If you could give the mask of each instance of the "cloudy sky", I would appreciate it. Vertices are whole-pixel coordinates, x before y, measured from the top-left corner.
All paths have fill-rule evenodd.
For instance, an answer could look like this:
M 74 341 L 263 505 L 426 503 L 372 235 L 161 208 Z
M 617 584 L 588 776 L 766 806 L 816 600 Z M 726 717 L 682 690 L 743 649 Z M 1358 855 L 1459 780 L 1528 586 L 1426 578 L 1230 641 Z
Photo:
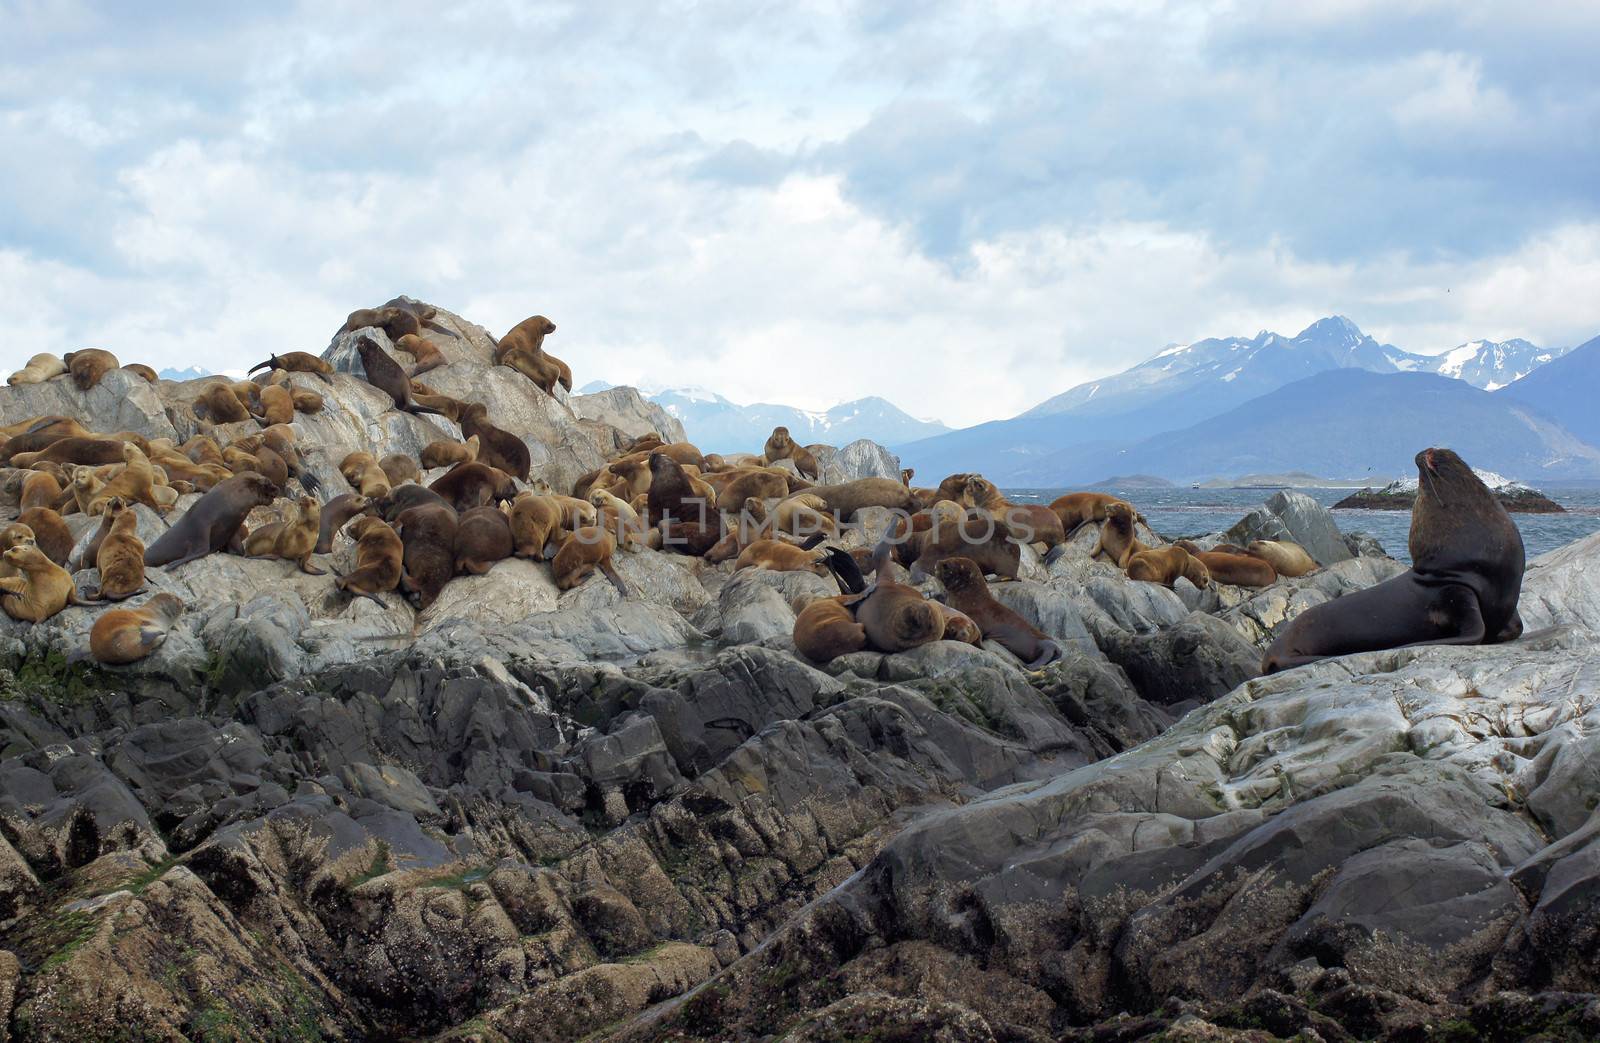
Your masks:
M 0 300 L 9 328 L 0 369 L 40 352 L 103 345 L 127 361 L 223 368 L 254 363 L 269 350 L 321 350 L 348 311 L 407 292 L 500 331 L 536 312 L 560 325 L 548 344 L 585 381 L 708 386 L 738 401 L 776 401 L 812 408 L 879 393 L 918 415 L 963 424 L 1015 413 L 1080 381 L 1125 368 L 1175 340 L 1298 328 L 1333 312 L 1408 350 L 1437 352 L 1478 336 L 1566 346 L 1600 333 L 1600 66 L 1600 4 L 1466 0 L 983 2 L 552 4 L 165 4 L 156 16 L 126 4 L 0 0 Z

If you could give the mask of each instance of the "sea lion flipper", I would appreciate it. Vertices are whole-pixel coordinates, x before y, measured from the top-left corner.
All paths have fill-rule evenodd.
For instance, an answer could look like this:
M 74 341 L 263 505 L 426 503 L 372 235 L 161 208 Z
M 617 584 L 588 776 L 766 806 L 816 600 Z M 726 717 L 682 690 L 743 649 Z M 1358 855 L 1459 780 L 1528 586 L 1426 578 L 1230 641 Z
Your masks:
M 602 572 L 625 599 L 631 597 L 631 593 L 620 574 L 609 560 L 605 560 L 599 563 L 599 567 Z
M 851 555 L 837 548 L 828 548 L 825 553 L 824 563 L 839 585 L 842 594 L 859 594 L 866 589 L 865 579 L 854 559 Z
M 1040 644 L 1040 655 L 1033 661 L 1027 664 L 1030 670 L 1038 670 L 1064 657 L 1064 653 L 1060 646 L 1053 640 L 1046 640 Z

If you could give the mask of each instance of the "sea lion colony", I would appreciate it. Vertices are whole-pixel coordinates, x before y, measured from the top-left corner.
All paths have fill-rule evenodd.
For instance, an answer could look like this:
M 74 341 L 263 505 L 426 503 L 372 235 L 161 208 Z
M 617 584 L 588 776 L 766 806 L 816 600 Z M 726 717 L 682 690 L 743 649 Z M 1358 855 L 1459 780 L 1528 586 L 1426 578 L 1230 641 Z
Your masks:
M 201 431 L 180 444 L 127 432 L 97 433 L 66 416 L 40 416 L 0 429 L 4 490 L 16 499 L 15 520 L 0 530 L 0 609 L 35 623 L 85 599 L 66 567 L 74 542 L 63 518 L 77 512 L 103 518 L 96 536 L 72 567 L 97 572 L 96 604 L 142 593 L 145 567 L 173 569 L 213 552 L 281 559 L 309 575 L 325 575 L 312 556 L 329 553 L 341 533 L 356 545 L 356 568 L 328 580 L 344 596 L 404 598 L 420 612 L 457 575 L 480 575 L 510 556 L 548 563 L 559 590 L 572 589 L 598 572 L 628 597 L 612 556 L 645 547 L 753 568 L 834 576 L 841 595 L 796 605 L 795 644 L 813 662 L 868 648 L 891 654 L 937 640 L 992 641 L 1035 669 L 1062 655 L 1059 646 L 989 594 L 989 583 L 1017 578 L 1021 544 L 1037 547 L 1048 565 L 1083 526 L 1099 527 L 1092 557 L 1114 563 L 1130 581 L 1261 586 L 1317 568 L 1302 547 L 1260 540 L 1247 547 L 1145 544 L 1136 507 L 1107 493 L 1068 493 L 1047 506 L 1012 503 L 978 473 L 951 474 L 933 488 L 912 486 L 913 473 L 820 486 L 819 445 L 800 446 L 779 426 L 758 453 L 718 455 L 652 433 L 639 437 L 561 495 L 531 473 L 527 443 L 494 424 L 485 405 L 442 396 L 412 378 L 450 363 L 423 330 L 455 334 L 435 321 L 434 309 L 400 301 L 350 314 L 344 331 L 379 329 L 418 362 L 408 371 L 364 332 L 357 343 L 368 383 L 390 395 L 397 410 L 446 416 L 462 424 L 463 440 L 442 438 L 411 456 L 348 453 L 338 466 L 350 489 L 323 490 L 303 462 L 294 415 L 322 410 L 322 396 L 290 385 L 288 373 L 308 374 L 331 384 L 333 365 L 307 352 L 274 353 L 250 370 L 262 379 L 210 378 L 192 402 Z M 1364 632 L 1326 637 L 1312 620 L 1280 639 L 1263 665 L 1267 671 L 1362 647 L 1430 640 L 1503 641 L 1512 628 L 1495 612 L 1493 629 L 1463 625 L 1443 634 L 1404 624 L 1410 608 L 1471 622 L 1477 603 L 1501 599 L 1510 574 L 1474 583 L 1437 564 L 1445 579 L 1410 579 L 1412 595 Z M 184 608 L 165 594 L 96 624 L 88 654 L 105 663 L 129 663 L 155 650 Z M 542 349 L 555 324 L 534 315 L 496 342 L 496 360 L 548 394 L 571 385 L 571 368 Z M 13 385 L 67 379 L 85 393 L 119 363 L 110 352 L 95 350 L 35 356 L 9 379 Z M 874 550 L 851 553 L 832 543 L 868 507 L 892 511 Z M 146 549 L 135 533 L 134 503 L 157 510 L 169 528 Z M 1429 531 L 1413 535 L 1413 555 L 1427 562 L 1429 532 L 1448 532 L 1435 509 L 1418 515 Z M 1434 455 L 1419 455 L 1424 497 L 1444 481 Z M 229 438 L 221 427 L 253 419 L 259 429 Z M 941 581 L 932 601 L 916 585 L 932 576 Z M 273 506 L 277 517 L 250 525 L 252 511 Z M 200 498 L 176 513 L 180 495 Z M 121 366 L 145 378 L 150 367 Z

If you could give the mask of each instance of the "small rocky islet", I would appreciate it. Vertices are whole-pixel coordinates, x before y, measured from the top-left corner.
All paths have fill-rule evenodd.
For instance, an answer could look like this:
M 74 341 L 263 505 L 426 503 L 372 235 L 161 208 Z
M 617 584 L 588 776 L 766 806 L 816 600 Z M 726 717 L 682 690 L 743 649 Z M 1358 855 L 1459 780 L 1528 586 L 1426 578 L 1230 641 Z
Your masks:
M 352 599 L 288 561 L 216 553 L 145 577 L 150 592 L 177 594 L 187 608 L 151 656 L 114 668 L 81 657 L 99 608 L 70 606 L 40 623 L 0 619 L 0 1013 L 13 1039 L 863 1040 L 1570 1040 L 1600 1038 L 1600 536 L 1531 561 L 1520 600 L 1526 635 L 1504 646 L 1395 648 L 1257 677 L 1263 648 L 1286 619 L 1404 571 L 1368 539 L 1344 534 L 1310 497 L 1282 492 L 1203 544 L 1294 541 L 1322 567 L 1260 588 L 1131 582 L 1116 565 L 1093 560 L 1095 526 L 1079 529 L 1049 559 L 1023 546 L 1017 580 L 989 588 L 1064 652 L 1033 671 L 1000 646 L 935 641 L 896 655 L 862 649 L 816 665 L 794 653 L 795 603 L 839 590 L 821 574 L 744 569 L 642 547 L 613 557 L 629 596 L 598 576 L 562 591 L 545 563 L 515 556 L 453 580 L 419 613 L 398 594 Z M 434 395 L 484 402 L 494 423 L 526 443 L 533 476 L 564 492 L 647 433 L 683 442 L 675 420 L 625 387 L 577 397 L 493 362 L 494 342 L 479 326 L 439 309 L 441 365 L 421 376 Z M 293 416 L 303 468 L 326 497 L 351 489 L 338 466 L 352 452 L 410 455 L 463 433 L 448 417 L 407 413 L 362 378 L 354 337 L 396 345 L 373 329 L 340 332 L 323 355 L 331 374 L 289 373 L 288 384 L 321 396 L 321 409 Z M 261 424 L 213 425 L 192 410 L 207 381 L 157 382 L 117 368 L 86 392 L 65 378 L 0 390 L 0 423 L 66 415 L 93 429 L 182 441 L 205 429 L 248 438 Z M 881 446 L 814 447 L 822 483 L 901 476 Z M 890 515 L 868 507 L 840 542 L 868 547 Z M 140 538 L 152 544 L 175 517 L 135 503 Z M 341 575 L 354 566 L 354 543 L 342 537 L 316 562 Z M 99 520 L 67 515 L 79 550 Z

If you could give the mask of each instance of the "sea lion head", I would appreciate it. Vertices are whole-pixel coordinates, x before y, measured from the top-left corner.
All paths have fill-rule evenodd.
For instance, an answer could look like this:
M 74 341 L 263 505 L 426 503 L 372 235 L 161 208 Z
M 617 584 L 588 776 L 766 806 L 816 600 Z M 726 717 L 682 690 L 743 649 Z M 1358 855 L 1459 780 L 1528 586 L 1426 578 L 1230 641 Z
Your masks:
M 254 498 L 258 506 L 270 505 L 275 499 L 279 490 L 277 485 L 267 477 L 255 471 L 247 470 L 235 476 L 239 481 L 240 486 L 247 490 Z
M 1203 589 L 1211 583 L 1211 577 L 1208 567 L 1196 557 L 1186 552 L 1183 574 L 1197 589 Z
M 140 608 L 146 611 L 152 611 L 163 617 L 169 624 L 177 619 L 182 613 L 184 609 L 184 602 L 176 595 L 166 592 L 161 592 L 148 599 Z
M 539 315 L 532 318 L 536 324 L 535 328 L 542 334 L 547 335 L 555 332 L 557 327 L 553 322 L 543 315 Z
M 677 463 L 669 456 L 661 452 L 652 452 L 647 460 L 653 477 L 665 474 L 673 474 L 681 471 Z
M 45 568 L 53 563 L 32 542 L 15 545 L 6 550 L 2 556 L 6 563 L 24 572 L 34 572 Z
M 931 642 L 940 638 L 944 630 L 944 618 L 935 604 L 920 598 L 913 600 L 907 599 L 893 617 L 893 629 L 896 637 L 908 646 Z
M 1106 505 L 1106 522 L 1119 532 L 1132 534 L 1134 528 L 1135 516 L 1135 510 L 1129 505 L 1119 501 Z
M 985 586 L 985 581 L 982 573 L 971 559 L 957 556 L 940 560 L 935 566 L 935 575 L 948 592 L 955 592 Z
M 460 412 L 461 422 L 464 424 L 468 422 L 487 422 L 488 418 L 487 408 L 483 403 L 473 402 L 464 404 Z
M 35 535 L 32 529 L 25 524 L 18 522 L 12 522 L 0 528 L 0 550 L 5 550 L 15 546 L 24 545 L 35 545 Z
M 297 498 L 297 503 L 302 519 L 310 519 L 314 520 L 320 518 L 321 502 L 315 497 L 307 495 Z
M 378 525 L 388 526 L 382 519 L 368 515 L 358 515 L 347 524 L 344 531 L 358 541 Z

